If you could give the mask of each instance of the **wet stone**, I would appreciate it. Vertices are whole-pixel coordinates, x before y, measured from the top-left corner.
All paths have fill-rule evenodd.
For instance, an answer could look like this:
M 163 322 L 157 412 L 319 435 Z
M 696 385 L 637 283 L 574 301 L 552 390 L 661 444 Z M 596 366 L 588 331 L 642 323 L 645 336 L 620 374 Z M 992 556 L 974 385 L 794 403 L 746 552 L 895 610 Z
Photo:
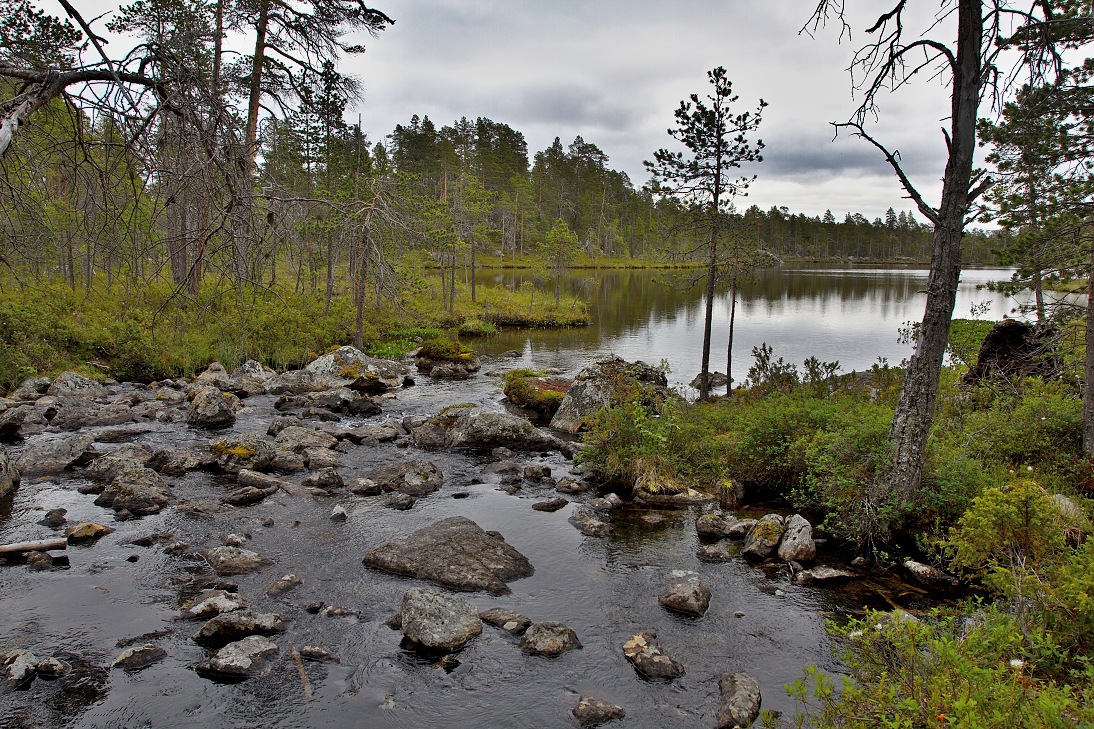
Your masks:
M 580 696 L 578 703 L 571 712 L 581 727 L 589 727 L 594 726 L 618 719 L 626 718 L 626 711 L 621 707 L 590 696 Z
M 245 604 L 244 599 L 236 593 L 220 589 L 205 591 L 183 604 L 181 615 L 184 619 L 206 619 L 243 608 Z
M 411 509 L 417 501 L 415 497 L 402 493 L 391 493 L 384 497 L 382 504 L 384 507 L 396 510 L 403 511 Z
M 304 645 L 298 651 L 301 657 L 305 660 L 317 662 L 330 663 L 339 664 L 340 660 L 338 656 L 319 646 L 308 645 Z
M 671 587 L 659 596 L 658 601 L 660 605 L 670 610 L 686 615 L 696 617 L 704 615 L 709 606 L 712 591 L 698 578 L 694 577 Z
M 756 520 L 741 520 L 731 516 L 725 516 L 714 514 L 704 514 L 697 519 L 695 524 L 696 532 L 701 536 L 721 539 L 725 538 L 738 539 L 743 539 L 755 524 Z
M 66 515 L 68 510 L 60 507 L 47 511 L 44 517 L 38 523 L 41 525 L 53 528 L 57 528 L 67 523 Z
M 581 649 L 582 645 L 576 634 L 571 628 L 560 622 L 542 622 L 531 624 L 524 633 L 520 642 L 520 647 L 523 652 L 534 655 L 557 656 L 574 649 Z
M 151 644 L 147 644 L 140 646 L 135 646 L 124 651 L 112 661 L 111 668 L 120 668 L 132 672 L 141 670 L 161 660 L 168 655 L 165 649 Z
M 446 596 L 434 591 L 411 587 L 404 596 L 401 608 L 401 632 L 410 640 L 424 648 L 449 652 L 458 650 L 482 632 L 481 621 L 475 608 L 467 601 Z
M 266 594 L 271 597 L 276 597 L 286 593 L 298 587 L 303 584 L 303 579 L 294 574 L 287 574 L 267 588 Z
M 116 530 L 111 527 L 88 522 L 85 522 L 69 527 L 65 532 L 66 539 L 71 543 L 93 541 Z
M 659 680 L 671 680 L 683 675 L 685 671 L 683 665 L 663 652 L 656 638 L 656 633 L 649 631 L 644 631 L 633 636 L 623 644 L 624 655 L 642 675 L 650 679 Z
M 270 560 L 252 551 L 230 546 L 222 546 L 205 550 L 201 552 L 215 572 L 220 575 L 225 576 L 244 574 L 258 570 L 270 563 Z
M 494 608 L 478 614 L 482 621 L 516 636 L 522 635 L 532 624 L 531 620 L 522 614 L 502 608 Z
M 755 678 L 744 672 L 724 674 L 718 683 L 722 701 L 716 720 L 718 729 L 731 729 L 750 726 L 759 715 L 761 700 L 759 685 Z
M 256 613 L 247 609 L 243 609 L 230 612 L 222 613 L 206 622 L 193 637 L 195 641 L 202 644 L 221 645 L 238 640 L 248 635 L 261 634 L 267 635 L 284 632 L 285 627 L 279 615 L 270 613 Z
M 560 497 L 537 502 L 532 504 L 532 509 L 539 511 L 550 512 L 555 512 L 565 507 L 569 502 L 567 499 Z
M 279 651 L 278 646 L 267 638 L 259 635 L 253 635 L 231 643 L 221 648 L 208 660 L 197 667 L 198 672 L 235 677 L 245 677 L 254 675 L 262 671 L 268 659 Z

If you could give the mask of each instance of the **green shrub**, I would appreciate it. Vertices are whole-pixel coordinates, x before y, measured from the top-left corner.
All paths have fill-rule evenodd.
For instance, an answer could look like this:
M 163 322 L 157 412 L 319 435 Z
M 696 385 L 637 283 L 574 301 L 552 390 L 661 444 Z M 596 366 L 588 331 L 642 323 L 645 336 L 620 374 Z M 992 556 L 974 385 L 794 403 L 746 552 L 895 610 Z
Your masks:
M 544 372 L 527 369 L 515 369 L 505 373 L 503 391 L 513 404 L 551 416 L 557 410 L 571 385 L 571 380 L 559 378 L 551 378 Z
M 458 362 L 467 362 L 475 358 L 475 351 L 456 340 L 443 337 L 438 337 L 427 341 L 422 345 L 419 356 L 435 360 Z
M 464 322 L 459 326 L 458 331 L 460 336 L 472 337 L 495 336 L 498 332 L 497 327 L 492 323 L 484 321 L 480 319 L 471 319 Z

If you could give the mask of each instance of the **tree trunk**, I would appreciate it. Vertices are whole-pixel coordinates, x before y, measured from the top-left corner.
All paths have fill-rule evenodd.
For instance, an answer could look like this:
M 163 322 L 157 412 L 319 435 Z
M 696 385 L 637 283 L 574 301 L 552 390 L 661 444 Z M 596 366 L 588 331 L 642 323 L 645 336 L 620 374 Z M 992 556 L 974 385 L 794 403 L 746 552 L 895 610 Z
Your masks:
M 709 249 L 703 343 L 700 379 L 700 399 L 705 400 L 709 398 L 710 392 L 709 371 L 712 331 L 712 323 L 715 289 L 715 283 L 717 263 L 718 228 L 716 220 L 712 225 Z M 717 201 L 716 197 L 714 208 L 716 217 L 718 214 Z
M 982 81 L 980 54 L 984 32 L 981 0 L 961 0 L 959 7 L 957 65 L 953 82 L 950 145 L 938 218 L 932 236 L 932 261 L 927 288 L 927 298 L 917 346 L 908 366 L 889 433 L 892 455 L 890 468 L 875 483 L 866 506 L 877 530 L 869 538 L 886 532 L 894 515 L 880 513 L 888 506 L 904 507 L 911 504 L 920 482 L 929 432 L 938 393 L 939 380 L 960 274 L 960 258 L 965 216 L 967 212 L 976 135 L 975 130 Z
M 737 276 L 735 273 L 731 280 L 728 338 L 727 369 L 726 373 L 727 379 L 727 396 L 732 394 L 733 390 L 732 365 L 735 313 L 737 294 L 737 287 L 738 281 Z
M 1082 440 L 1082 446 L 1083 454 L 1089 458 L 1094 457 L 1094 241 L 1091 241 L 1091 257 L 1088 287 L 1088 299 L 1086 307 L 1086 318 L 1085 341 L 1086 351 L 1084 361 L 1083 421 Z

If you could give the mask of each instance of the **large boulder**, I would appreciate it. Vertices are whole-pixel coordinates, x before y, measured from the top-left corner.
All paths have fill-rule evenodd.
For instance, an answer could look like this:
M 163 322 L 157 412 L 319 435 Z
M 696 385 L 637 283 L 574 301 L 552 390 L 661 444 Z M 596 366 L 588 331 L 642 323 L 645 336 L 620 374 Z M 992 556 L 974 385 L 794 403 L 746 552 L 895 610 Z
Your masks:
M 254 360 L 248 360 L 232 371 L 227 389 L 240 396 L 258 395 L 265 392 L 267 384 L 276 376 L 276 372 Z
M 668 396 L 666 373 L 642 362 L 628 363 L 616 356 L 597 361 L 580 371 L 560 404 L 550 423 L 551 427 L 574 434 L 586 426 L 586 418 L 620 401 L 623 395 L 623 390 L 640 391 L 642 399 L 657 408 Z
M 702 616 L 708 609 L 711 597 L 711 590 L 698 577 L 694 577 L 674 585 L 660 595 L 658 601 L 660 605 L 670 610 L 686 615 L 696 617 Z
M 1014 319 L 1005 319 L 995 325 L 987 334 L 981 344 L 976 363 L 963 377 L 965 382 L 973 383 L 992 377 L 1004 378 L 1034 375 L 1049 377 L 1059 373 L 1062 365 L 1054 345 L 1058 332 L 1049 326 L 1035 325 Z
M 33 401 L 38 399 L 42 395 L 46 394 L 48 389 L 52 382 L 48 377 L 28 377 L 10 394 L 11 399 L 25 401 Z
M 759 715 L 761 700 L 759 685 L 755 678 L 744 672 L 723 674 L 719 682 L 719 687 L 722 703 L 717 715 L 717 729 L 731 729 L 750 726 Z
M 784 517 L 774 514 L 767 514 L 759 520 L 746 537 L 741 554 L 747 558 L 757 560 L 764 560 L 773 553 L 780 541 L 785 529 Z
M 46 394 L 52 396 L 101 397 L 107 394 L 107 389 L 95 381 L 71 371 L 66 371 L 57 377 L 46 390 Z
M 785 529 L 777 551 L 779 558 L 786 561 L 809 562 L 815 559 L 817 550 L 812 534 L 812 525 L 800 515 L 796 514 L 785 520 Z
M 209 450 L 216 457 L 218 466 L 226 472 L 238 474 L 241 470 L 265 471 L 273 467 L 277 451 L 275 444 L 266 437 L 255 433 L 240 433 L 209 441 Z
M 431 650 L 450 652 L 459 650 L 471 640 L 481 634 L 482 626 L 478 613 L 470 603 L 464 600 L 446 596 L 434 591 L 420 588 L 411 588 L 404 596 L 401 609 L 400 629 L 405 636 L 416 644 Z
M 159 474 L 152 470 L 139 465 L 135 465 L 121 469 L 111 483 L 95 500 L 96 505 L 113 509 L 117 512 L 125 512 L 137 516 L 142 516 L 157 513 L 170 503 L 173 495 L 167 484 Z
M 0 498 L 2 498 L 15 489 L 20 484 L 20 473 L 15 464 L 4 449 L 0 446 Z
M 417 444 L 424 447 L 436 444 L 436 427 L 444 432 L 443 446 L 451 448 L 466 448 L 482 450 L 504 447 L 518 451 L 568 451 L 567 444 L 556 437 L 538 429 L 525 419 L 509 413 L 485 411 L 474 407 L 460 407 L 447 411 L 412 429 L 412 436 Z
M 326 385 L 313 388 L 317 390 L 346 386 L 365 392 L 379 392 L 400 387 L 408 368 L 395 362 L 371 357 L 351 346 L 343 346 L 338 349 L 320 357 L 308 364 L 302 371 L 312 376 L 316 385 Z
M 188 407 L 187 416 L 187 422 L 193 426 L 209 428 L 223 428 L 229 426 L 235 422 L 235 409 L 233 401 L 238 399 L 234 395 L 228 394 L 215 387 L 204 387 L 196 392 Z
M 382 466 L 366 473 L 366 477 L 378 485 L 383 492 L 397 491 L 415 497 L 426 496 L 440 489 L 443 484 L 443 474 L 435 464 L 424 460 L 415 460 Z
M 527 558 L 507 543 L 499 533 L 483 531 L 475 522 L 463 517 L 450 517 L 417 531 L 406 537 L 377 547 L 366 553 L 363 561 L 366 566 L 388 572 L 410 576 L 434 582 L 448 588 L 461 591 L 485 590 L 493 594 L 504 594 L 510 592 L 505 582 L 532 575 L 533 569 Z
M 683 675 L 685 671 L 683 665 L 663 652 L 656 638 L 656 633 L 652 631 L 644 631 L 633 636 L 623 644 L 624 655 L 641 674 L 650 679 L 657 680 L 671 680 Z
M 95 452 L 93 445 L 93 436 L 81 434 L 74 434 L 67 436 L 39 441 L 30 445 L 21 453 L 16 462 L 19 472 L 24 476 L 41 475 L 58 473 L 73 465 L 89 460 Z

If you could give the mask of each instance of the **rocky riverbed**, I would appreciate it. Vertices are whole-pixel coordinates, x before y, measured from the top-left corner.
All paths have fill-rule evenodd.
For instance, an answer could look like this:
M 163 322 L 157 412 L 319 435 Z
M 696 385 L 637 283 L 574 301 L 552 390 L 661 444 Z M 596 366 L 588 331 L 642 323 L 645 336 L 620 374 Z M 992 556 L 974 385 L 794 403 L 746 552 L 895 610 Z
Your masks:
M 30 380 L 0 403 L 0 486 L 17 472 L 19 481 L 0 498 L 0 544 L 68 538 L 68 549 L 0 556 L 0 726 L 359 727 L 577 726 L 603 721 L 638 727 L 730 726 L 756 706 L 792 712 L 782 687 L 811 663 L 835 671 L 822 620 L 867 606 L 926 605 L 927 591 L 848 567 L 816 545 L 801 517 L 765 516 L 766 510 L 724 512 L 713 502 L 689 498 L 686 507 L 634 502 L 599 485 L 571 461 L 578 445 L 566 431 L 535 427 L 507 409 L 496 374 L 513 365 L 501 357 L 464 380 L 434 369 L 424 375 L 344 349 L 297 372 L 275 374 L 252 362 L 232 374 L 215 365 L 192 382 L 99 385 L 75 376 Z

